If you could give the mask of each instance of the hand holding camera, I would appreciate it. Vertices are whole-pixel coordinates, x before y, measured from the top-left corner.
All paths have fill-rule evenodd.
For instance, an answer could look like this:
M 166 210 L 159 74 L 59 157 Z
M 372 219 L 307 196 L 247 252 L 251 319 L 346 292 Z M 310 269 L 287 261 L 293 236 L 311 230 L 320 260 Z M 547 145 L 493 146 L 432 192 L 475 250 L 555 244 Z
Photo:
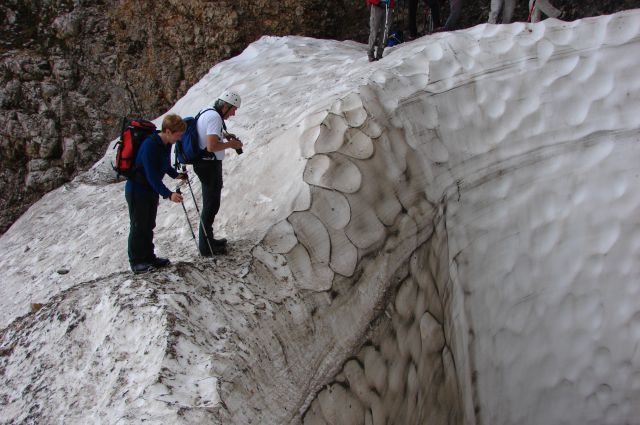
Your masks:
M 235 134 L 229 133 L 225 133 L 225 137 L 228 141 L 229 145 L 238 153 L 236 154 L 242 154 L 243 152 L 242 147 L 243 145 L 241 141 Z

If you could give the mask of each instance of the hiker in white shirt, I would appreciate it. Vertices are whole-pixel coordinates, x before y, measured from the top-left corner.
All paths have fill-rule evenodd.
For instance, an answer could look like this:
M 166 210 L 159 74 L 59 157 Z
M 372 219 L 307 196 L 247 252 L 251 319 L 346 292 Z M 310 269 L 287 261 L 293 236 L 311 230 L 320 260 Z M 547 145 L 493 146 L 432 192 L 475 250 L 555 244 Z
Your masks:
M 234 116 L 241 103 L 240 95 L 231 91 L 225 91 L 215 102 L 213 106 L 203 111 L 197 122 L 197 128 L 200 147 L 203 152 L 203 157 L 194 163 L 193 168 L 202 185 L 203 207 L 201 213 L 201 224 L 199 228 L 199 237 L 198 246 L 201 255 L 208 256 L 226 253 L 226 239 L 215 239 L 213 233 L 213 223 L 220 207 L 222 189 L 223 185 L 222 162 L 225 156 L 225 149 L 234 149 L 241 154 L 242 142 L 233 135 L 229 135 L 224 132 L 224 119 Z

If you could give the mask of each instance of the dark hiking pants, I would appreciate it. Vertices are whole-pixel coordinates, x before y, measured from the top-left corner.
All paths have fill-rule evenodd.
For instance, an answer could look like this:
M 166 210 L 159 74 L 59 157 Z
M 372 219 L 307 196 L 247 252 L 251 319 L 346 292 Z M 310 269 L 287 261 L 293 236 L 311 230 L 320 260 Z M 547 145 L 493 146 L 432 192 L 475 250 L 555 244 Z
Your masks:
M 410 36 L 415 38 L 418 34 L 416 21 L 417 19 L 417 12 L 418 0 L 409 0 L 408 6 L 409 10 L 409 32 Z M 433 20 L 434 29 L 440 26 L 440 0 L 425 0 L 425 3 L 428 4 L 430 9 Z
M 199 250 L 202 255 L 211 255 L 207 239 L 208 238 L 212 246 L 214 237 L 212 229 L 215 217 L 219 210 L 221 198 L 221 191 L 223 186 L 222 169 L 222 161 L 216 160 L 207 161 L 203 160 L 196 163 L 193 167 L 196 174 L 201 181 L 202 189 L 203 206 L 201 213 L 201 225 L 199 225 Z
M 128 240 L 128 253 L 130 265 L 133 267 L 133 265 L 152 262 L 155 257 L 153 239 L 153 233 L 156 223 L 156 218 L 159 201 L 159 197 L 155 194 L 134 191 L 125 192 L 125 197 L 128 205 L 130 221 L 130 230 Z

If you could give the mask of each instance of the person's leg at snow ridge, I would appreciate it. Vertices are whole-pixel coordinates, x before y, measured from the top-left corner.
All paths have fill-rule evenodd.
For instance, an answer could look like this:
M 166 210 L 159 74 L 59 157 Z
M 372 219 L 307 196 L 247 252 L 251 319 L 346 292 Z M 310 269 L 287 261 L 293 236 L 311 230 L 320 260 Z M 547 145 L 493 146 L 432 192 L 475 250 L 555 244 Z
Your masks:
M 124 193 L 128 205 L 130 221 L 130 229 L 128 239 L 128 255 L 131 268 L 135 271 L 146 271 L 152 268 L 149 258 L 153 256 L 154 249 L 153 240 L 153 230 L 155 226 L 155 215 L 154 211 L 157 211 L 157 204 L 158 200 L 155 196 L 146 194 L 136 190 L 132 190 Z
M 144 261 L 156 266 L 156 262 L 155 247 L 153 241 L 154 234 L 154 230 L 156 226 L 156 221 L 157 213 L 159 202 L 159 198 L 155 197 L 154 199 L 149 201 L 148 210 L 147 225 L 145 231 L 147 232 L 143 239 L 148 242 L 145 248 L 146 258 L 145 256 Z
M 417 8 L 418 4 L 417 0 L 409 0 L 408 6 L 409 10 L 409 31 L 410 39 L 414 39 L 418 37 L 417 24 Z M 434 28 L 440 27 L 440 0 L 424 0 L 425 8 L 429 7 L 433 21 Z
M 410 39 L 415 39 L 417 36 L 417 25 L 416 21 L 417 17 L 416 18 L 417 10 L 417 0 L 408 0 L 408 11 L 409 29 L 409 33 Z
M 376 60 L 378 47 L 382 42 L 384 31 L 385 8 L 372 3 L 370 6 L 370 31 L 368 49 L 368 53 L 369 61 Z
M 425 3 L 429 5 L 428 6 L 430 9 L 432 17 L 433 23 L 433 28 L 437 28 L 440 27 L 441 23 L 440 18 L 440 0 L 425 0 Z
M 504 0 L 503 8 L 502 13 L 502 23 L 504 24 L 508 24 L 512 22 L 513 15 L 515 8 L 516 4 L 516 0 Z
M 159 204 L 159 198 L 155 198 L 155 202 L 151 204 L 150 203 L 148 221 L 149 225 L 148 229 L 148 233 L 145 238 L 149 243 L 146 249 L 147 256 L 144 261 L 144 263 L 149 263 L 154 267 L 158 268 L 166 266 L 170 264 L 170 260 L 166 258 L 158 257 L 155 254 L 155 247 L 153 241 L 154 234 L 154 230 L 156 226 L 156 221 Z
M 445 24 L 443 28 L 444 31 L 452 31 L 456 29 L 461 15 L 463 0 L 450 0 L 450 13 Z
M 533 23 L 538 22 L 542 20 L 542 14 L 543 14 L 550 18 L 560 18 L 562 15 L 562 11 L 556 8 L 547 0 L 529 0 L 529 9 L 531 12 L 531 22 Z
M 369 28 L 370 34 L 369 32 L 368 49 L 368 57 L 370 62 L 375 60 L 375 40 L 377 32 L 376 23 L 377 23 L 376 14 L 376 9 L 379 8 L 375 5 L 371 4 L 369 5 L 370 11 Z
M 490 5 L 490 10 L 488 19 L 488 23 L 491 24 L 497 24 L 498 22 L 498 17 L 499 17 L 503 7 L 503 4 L 504 0 L 491 0 Z
M 149 255 L 148 250 L 149 245 L 154 243 L 148 240 L 149 230 L 149 200 L 144 197 L 136 190 L 125 192 L 125 197 L 129 211 L 129 237 L 127 241 L 127 253 L 129 257 L 129 263 L 132 270 L 137 264 L 142 264 Z M 147 268 L 151 268 L 151 265 L 147 263 Z
M 194 170 L 201 182 L 202 186 L 202 194 L 203 204 L 200 218 L 201 222 L 199 229 L 199 243 L 198 243 L 200 254 L 204 256 L 209 256 L 213 254 L 220 254 L 225 251 L 224 244 L 214 239 L 213 228 L 213 224 L 220 207 L 222 185 L 222 161 L 201 161 L 194 164 Z
M 384 49 L 387 43 L 387 37 L 391 30 L 393 19 L 393 9 L 390 7 L 382 8 L 382 21 L 380 26 L 380 30 L 378 38 L 377 37 L 378 42 L 375 59 L 378 60 L 382 59 L 383 55 Z
M 535 22 L 539 22 L 541 19 L 541 13 L 540 9 L 536 6 L 536 0 L 529 0 L 529 4 L 530 22 L 535 23 Z

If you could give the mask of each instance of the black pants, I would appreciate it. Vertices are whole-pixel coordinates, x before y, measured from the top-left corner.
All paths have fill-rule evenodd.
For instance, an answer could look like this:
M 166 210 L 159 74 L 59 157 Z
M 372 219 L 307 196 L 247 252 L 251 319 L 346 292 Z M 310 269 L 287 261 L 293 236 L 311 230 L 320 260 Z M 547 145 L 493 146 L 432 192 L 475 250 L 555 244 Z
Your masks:
M 153 231 L 156 225 L 156 219 L 159 200 L 158 195 L 133 190 L 130 192 L 125 192 L 125 197 L 128 205 L 130 221 L 130 230 L 128 240 L 128 251 L 129 261 L 131 266 L 144 263 L 150 263 L 155 259 L 153 239 Z
M 408 8 L 409 8 L 408 14 L 409 22 L 409 30 L 410 36 L 415 38 L 417 35 L 417 27 L 416 23 L 417 7 L 417 0 L 409 0 Z M 433 19 L 434 25 L 434 29 L 440 26 L 440 0 L 425 0 L 425 3 L 428 3 Z
M 221 191 L 223 186 L 222 167 L 222 161 L 217 160 L 211 161 L 203 161 L 196 162 L 193 167 L 196 174 L 200 180 L 202 185 L 202 189 L 203 205 L 201 213 L 201 223 L 199 227 L 199 250 L 202 255 L 211 255 L 207 238 L 213 247 L 212 241 L 214 237 L 212 229 L 215 217 L 219 210 L 221 199 Z

